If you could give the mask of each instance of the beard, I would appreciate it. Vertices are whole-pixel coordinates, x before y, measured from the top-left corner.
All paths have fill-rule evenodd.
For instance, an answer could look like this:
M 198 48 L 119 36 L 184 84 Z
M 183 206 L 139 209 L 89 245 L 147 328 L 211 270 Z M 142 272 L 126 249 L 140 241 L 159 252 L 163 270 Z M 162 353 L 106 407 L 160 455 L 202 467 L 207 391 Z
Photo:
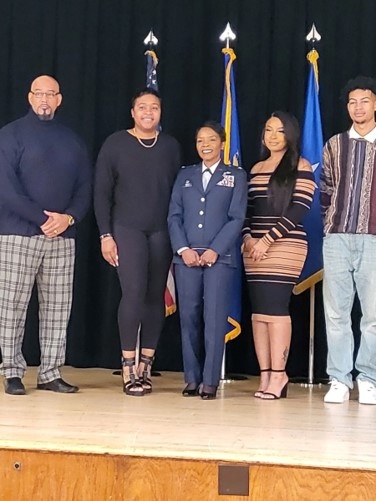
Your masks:
M 37 117 L 42 121 L 49 121 L 53 119 L 54 117 L 54 113 L 50 107 L 46 107 L 46 108 L 39 107 L 37 111 Z

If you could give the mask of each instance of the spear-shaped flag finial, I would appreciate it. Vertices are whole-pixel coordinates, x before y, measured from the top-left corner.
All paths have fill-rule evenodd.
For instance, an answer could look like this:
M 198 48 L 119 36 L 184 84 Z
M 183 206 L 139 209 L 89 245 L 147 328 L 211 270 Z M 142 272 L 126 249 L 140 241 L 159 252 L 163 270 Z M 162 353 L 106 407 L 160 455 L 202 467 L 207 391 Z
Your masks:
M 312 43 L 313 45 L 315 42 L 319 42 L 321 40 L 321 36 L 317 30 L 314 23 L 313 22 L 310 32 L 307 34 L 306 39 L 307 41 Z
M 225 29 L 219 38 L 221 41 L 226 42 L 226 48 L 230 48 L 229 47 L 230 40 L 233 41 L 236 39 L 236 36 L 231 27 L 229 22 L 228 22 Z
M 152 28 L 144 40 L 144 45 L 148 46 L 150 48 L 157 45 L 158 44 L 158 40 L 156 36 L 154 34 Z

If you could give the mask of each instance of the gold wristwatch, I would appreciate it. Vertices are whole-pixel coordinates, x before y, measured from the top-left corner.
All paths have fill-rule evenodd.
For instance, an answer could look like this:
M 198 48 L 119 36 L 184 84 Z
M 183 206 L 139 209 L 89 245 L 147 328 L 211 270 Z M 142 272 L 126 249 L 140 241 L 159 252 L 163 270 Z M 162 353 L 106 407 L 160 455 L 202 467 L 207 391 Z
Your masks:
M 75 224 L 75 220 L 74 217 L 68 214 L 67 213 L 68 221 L 69 226 L 73 226 Z

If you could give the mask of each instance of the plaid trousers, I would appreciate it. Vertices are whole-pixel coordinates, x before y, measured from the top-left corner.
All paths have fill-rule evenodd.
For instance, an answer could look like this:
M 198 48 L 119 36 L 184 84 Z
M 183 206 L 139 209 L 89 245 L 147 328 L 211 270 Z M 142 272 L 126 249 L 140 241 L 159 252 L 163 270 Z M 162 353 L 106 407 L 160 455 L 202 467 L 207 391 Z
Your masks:
M 65 362 L 66 332 L 71 310 L 75 251 L 75 240 L 61 237 L 49 238 L 43 235 L 28 237 L 13 235 L 0 235 L 0 346 L 2 357 L 1 373 L 5 378 L 16 377 L 22 378 L 26 369 L 26 362 L 22 353 L 22 346 L 27 310 L 35 281 L 37 285 L 39 308 L 39 336 L 41 355 L 41 362 L 38 373 L 38 383 L 46 383 L 60 377 L 59 369 Z

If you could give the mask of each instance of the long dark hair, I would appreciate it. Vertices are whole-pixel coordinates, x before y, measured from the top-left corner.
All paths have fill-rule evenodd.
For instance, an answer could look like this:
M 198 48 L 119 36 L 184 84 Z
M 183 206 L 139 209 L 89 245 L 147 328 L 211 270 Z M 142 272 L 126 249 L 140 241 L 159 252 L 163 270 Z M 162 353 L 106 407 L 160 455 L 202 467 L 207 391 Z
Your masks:
M 280 215 L 284 214 L 291 201 L 297 177 L 298 164 L 300 156 L 300 129 L 299 124 L 296 118 L 288 112 L 280 111 L 274 111 L 271 116 L 277 118 L 282 122 L 286 141 L 286 151 L 280 162 L 271 176 L 269 181 L 268 190 L 268 201 L 270 209 Z M 265 159 L 271 155 L 269 151 L 263 144 L 262 149 L 262 157 Z M 264 127 L 263 138 L 264 138 L 265 129 Z

